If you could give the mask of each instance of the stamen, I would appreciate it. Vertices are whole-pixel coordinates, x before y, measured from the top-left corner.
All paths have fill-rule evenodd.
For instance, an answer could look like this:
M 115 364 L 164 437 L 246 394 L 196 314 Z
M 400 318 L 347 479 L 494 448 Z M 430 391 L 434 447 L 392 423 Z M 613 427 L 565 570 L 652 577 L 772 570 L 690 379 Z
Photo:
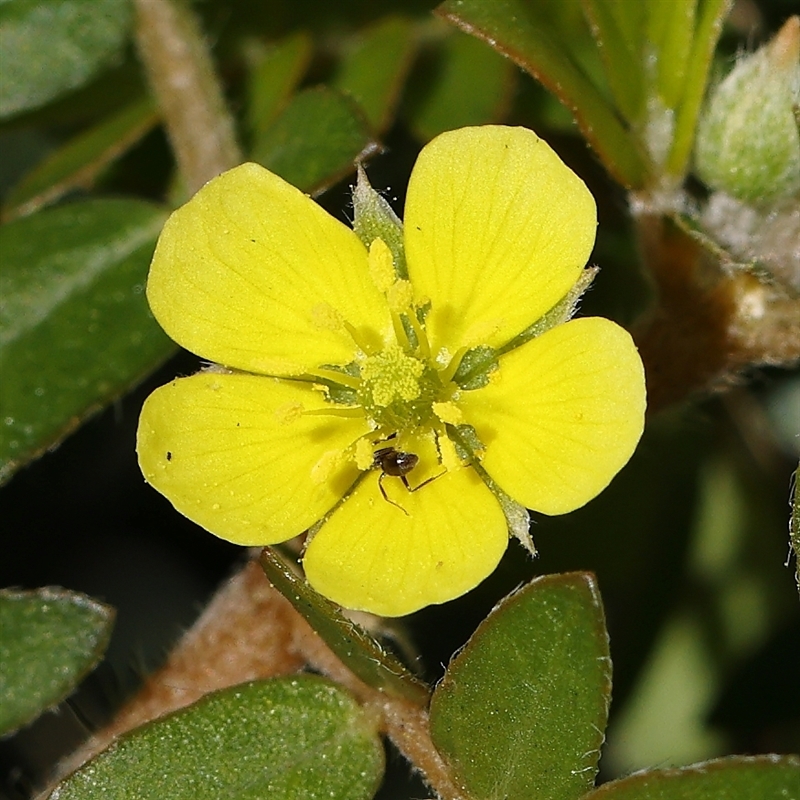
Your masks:
M 430 359 L 431 354 L 429 342 L 424 328 L 419 321 L 415 309 L 411 308 L 407 314 L 407 318 L 417 338 L 418 346 L 420 357 L 426 360 Z
M 446 433 L 437 431 L 437 444 L 439 451 L 441 463 L 447 472 L 451 472 L 464 466 L 458 456 L 455 445 Z
M 318 368 L 317 370 L 311 371 L 308 374 L 314 377 L 320 378 L 326 381 L 330 381 L 355 390 L 359 389 L 361 385 L 361 379 L 336 370 L 330 370 L 323 368 Z
M 355 449 L 355 462 L 358 469 L 364 471 L 370 469 L 374 463 L 374 448 L 370 439 L 366 437 L 362 437 L 356 442 Z M 371 434 L 366 435 L 371 437 Z
M 440 373 L 440 379 L 443 385 L 447 385 L 453 378 L 459 367 L 464 356 L 469 348 L 465 346 L 458 349 L 448 364 Z
M 304 410 L 300 413 L 304 416 L 331 416 L 349 418 L 364 418 L 364 410 L 359 406 L 349 406 L 347 407 L 335 406 L 327 408 Z
M 397 279 L 397 275 L 394 266 L 392 253 L 384 241 L 380 238 L 376 238 L 369 246 L 368 262 L 371 279 L 378 290 L 384 294 L 390 289 Z
M 392 310 L 391 315 L 393 327 L 396 339 L 401 348 L 407 353 L 411 353 L 411 344 L 406 333 L 405 328 L 403 324 L 402 319 L 398 313 Z
M 406 280 L 398 280 L 387 290 L 386 295 L 387 301 L 391 310 L 399 313 L 411 311 L 414 293 L 413 288 L 410 282 Z
M 463 413 L 456 403 L 449 401 L 444 402 L 433 402 L 432 409 L 434 413 L 442 422 L 453 425 L 459 425 L 464 422 Z
M 361 351 L 367 355 L 373 355 L 377 352 L 373 346 L 365 339 L 361 335 L 355 327 L 350 323 L 344 320 L 343 324 L 345 328 L 350 335 L 356 345 Z

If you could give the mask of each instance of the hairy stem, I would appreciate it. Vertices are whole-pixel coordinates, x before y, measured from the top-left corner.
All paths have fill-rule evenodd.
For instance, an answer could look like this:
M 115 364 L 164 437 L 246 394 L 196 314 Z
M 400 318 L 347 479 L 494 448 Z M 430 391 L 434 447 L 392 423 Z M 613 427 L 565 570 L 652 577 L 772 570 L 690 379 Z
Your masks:
M 210 179 L 241 162 L 242 158 L 236 139 L 232 120 L 228 112 L 206 43 L 195 18 L 182 0 L 134 0 L 137 19 L 136 36 L 140 57 L 161 110 L 178 165 L 189 193 L 193 194 Z
M 151 676 L 136 696 L 122 708 L 108 726 L 94 734 L 84 745 L 59 765 L 56 781 L 76 770 L 126 732 L 193 703 L 208 693 L 247 681 L 292 674 L 309 665 L 350 691 L 365 708 L 379 719 L 381 729 L 418 770 L 442 800 L 463 800 L 463 795 L 452 780 L 448 768 L 430 741 L 427 711 L 408 701 L 392 697 L 364 683 L 349 671 L 284 597 L 270 585 L 257 561 L 252 560 L 219 590 L 198 620 L 175 647 L 164 666 Z M 48 797 L 52 785 L 39 796 Z

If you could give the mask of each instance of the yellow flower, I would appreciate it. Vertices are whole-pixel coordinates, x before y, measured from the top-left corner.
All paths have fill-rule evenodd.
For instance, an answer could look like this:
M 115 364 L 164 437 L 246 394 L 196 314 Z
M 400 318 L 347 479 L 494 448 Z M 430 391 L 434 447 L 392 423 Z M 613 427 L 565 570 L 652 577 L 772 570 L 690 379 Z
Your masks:
M 444 133 L 422 149 L 408 186 L 402 248 L 372 236 L 366 243 L 298 190 L 256 164 L 244 164 L 210 182 L 166 222 L 153 261 L 146 291 L 154 314 L 169 335 L 184 347 L 220 365 L 160 388 L 145 402 L 138 433 L 138 455 L 145 478 L 184 514 L 218 536 L 246 546 L 279 543 L 313 527 L 303 560 L 307 578 L 318 591 L 344 606 L 394 616 L 457 597 L 474 587 L 495 568 L 507 545 L 509 531 L 527 539 L 527 507 L 550 515 L 569 512 L 596 496 L 628 460 L 642 433 L 645 398 L 642 364 L 627 332 L 601 317 L 569 320 L 595 236 L 595 204 L 587 189 L 544 142 L 526 129 L 489 126 Z

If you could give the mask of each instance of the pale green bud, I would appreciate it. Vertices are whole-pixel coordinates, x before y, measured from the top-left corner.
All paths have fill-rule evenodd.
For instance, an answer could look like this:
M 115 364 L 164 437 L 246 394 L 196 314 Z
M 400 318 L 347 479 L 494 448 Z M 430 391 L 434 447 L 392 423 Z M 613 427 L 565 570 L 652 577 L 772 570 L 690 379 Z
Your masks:
M 714 90 L 699 124 L 695 156 L 696 172 L 709 187 L 750 203 L 773 202 L 800 192 L 800 129 L 798 125 L 798 106 L 800 102 L 800 17 L 789 18 L 773 40 L 756 52 L 739 60 L 732 71 Z

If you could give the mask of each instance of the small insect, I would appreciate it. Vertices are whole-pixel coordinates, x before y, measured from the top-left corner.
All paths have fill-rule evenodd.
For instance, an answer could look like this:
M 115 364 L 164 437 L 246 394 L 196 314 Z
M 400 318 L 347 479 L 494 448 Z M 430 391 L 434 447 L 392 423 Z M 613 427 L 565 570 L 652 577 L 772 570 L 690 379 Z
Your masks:
M 435 479 L 438 475 L 429 478 L 413 488 L 410 485 L 406 476 L 419 464 L 419 457 L 415 453 L 400 451 L 391 446 L 378 449 L 374 454 L 373 461 L 373 467 L 382 470 L 378 480 L 378 486 L 385 501 L 401 509 L 408 516 L 408 511 L 398 503 L 389 498 L 383 484 L 384 477 L 399 477 L 409 494 L 415 492 Z

